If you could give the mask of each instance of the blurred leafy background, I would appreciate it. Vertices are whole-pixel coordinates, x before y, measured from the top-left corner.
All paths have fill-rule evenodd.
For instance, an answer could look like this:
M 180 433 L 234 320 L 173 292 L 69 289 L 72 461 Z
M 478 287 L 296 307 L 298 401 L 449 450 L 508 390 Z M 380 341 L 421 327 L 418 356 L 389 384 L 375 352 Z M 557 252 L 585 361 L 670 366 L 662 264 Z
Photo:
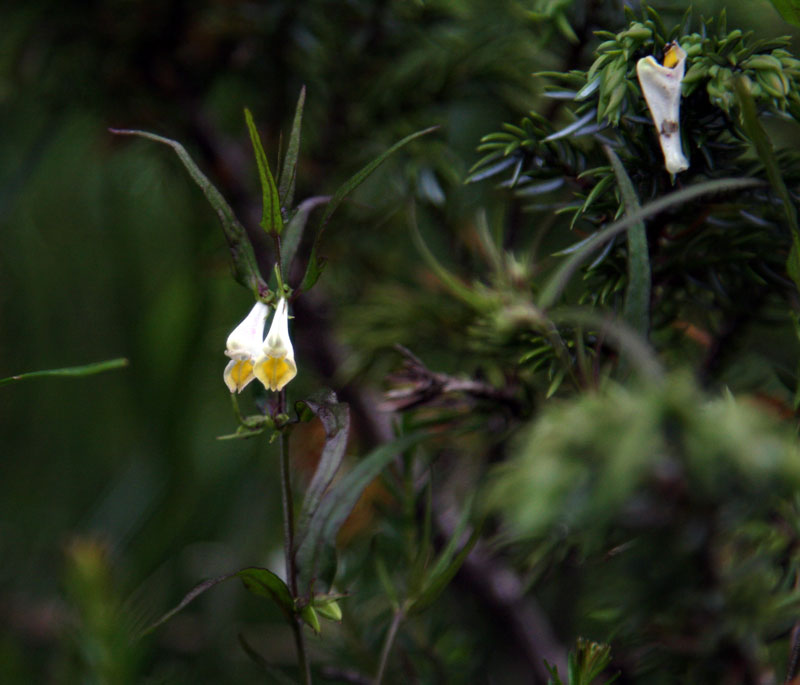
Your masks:
M 297 197 L 329 193 L 365 163 L 411 131 L 438 124 L 439 132 L 411 144 L 382 167 L 338 213 L 324 240 L 328 271 L 316 290 L 299 303 L 293 330 L 301 373 L 291 391 L 298 398 L 321 384 L 335 389 L 354 408 L 357 445 L 383 440 L 389 419 L 369 410 L 401 358 L 392 345 L 401 343 L 442 372 L 501 379 L 506 360 L 480 336 L 471 309 L 447 294 L 421 259 L 408 232 L 407 204 L 415 201 L 425 242 L 458 273 L 482 275 L 486 269 L 476 227 L 478 210 L 507 227 L 505 249 L 527 247 L 538 218 L 492 182 L 465 184 L 481 137 L 531 110 L 550 112 L 537 72 L 589 68 L 598 30 L 618 31 L 627 22 L 617 1 L 443 0 L 102 1 L 76 4 L 35 0 L 0 5 L 0 311 L 0 376 L 121 356 L 131 361 L 125 370 L 78 380 L 38 379 L 0 389 L 0 680 L 4 682 L 258 682 L 264 678 L 238 644 L 240 631 L 274 664 L 292 663 L 292 643 L 274 607 L 253 603 L 240 587 L 218 587 L 144 643 L 131 643 L 130 634 L 170 606 L 200 579 L 248 565 L 274 565 L 280 550 L 280 518 L 274 452 L 258 441 L 217 441 L 234 423 L 222 375 L 224 338 L 249 306 L 249 295 L 233 283 L 217 218 L 174 157 L 156 145 L 112 137 L 108 127 L 147 129 L 182 141 L 248 224 L 257 224 L 259 192 L 241 109 L 251 107 L 270 155 L 276 154 L 303 84 L 307 89 Z M 508 635 L 518 629 L 497 597 L 479 597 L 466 571 L 443 598 L 449 610 L 427 614 L 402 647 L 429 660 L 413 677 L 427 682 L 540 682 Z M 503 408 L 486 411 L 488 431 L 454 435 L 441 449 L 436 480 L 461 496 L 502 453 L 513 422 Z M 313 640 L 314 657 L 369 670 L 380 644 L 370 625 L 383 628 L 378 578 L 354 572 L 369 602 L 354 596 L 333 641 Z M 575 604 L 568 600 L 578 574 L 573 556 L 560 583 L 550 578 L 543 596 L 559 642 L 571 644 L 580 629 L 603 641 L 615 636 L 568 613 L 597 617 L 617 570 L 607 566 Z M 746 27 L 762 37 L 797 34 L 765 0 L 728 7 L 728 27 Z M 369 564 L 371 535 L 397 515 L 379 494 L 353 526 L 353 554 L 342 574 Z M 752 334 L 765 355 L 791 367 L 796 340 L 788 320 Z M 741 388 L 775 388 L 760 359 L 741 354 L 727 381 Z M 656 4 L 667 25 L 680 21 L 684 4 Z M 696 2 L 695 14 L 716 15 L 724 3 Z M 517 545 L 520 568 L 543 549 Z M 546 246 L 551 251 L 575 241 L 565 234 Z M 609 504 L 593 503 L 612 520 L 618 511 Z M 769 550 L 779 556 L 790 543 L 780 538 Z M 601 417 L 612 437 L 617 417 Z M 634 632 L 647 622 L 633 611 Z M 697 673 L 691 682 L 722 682 Z

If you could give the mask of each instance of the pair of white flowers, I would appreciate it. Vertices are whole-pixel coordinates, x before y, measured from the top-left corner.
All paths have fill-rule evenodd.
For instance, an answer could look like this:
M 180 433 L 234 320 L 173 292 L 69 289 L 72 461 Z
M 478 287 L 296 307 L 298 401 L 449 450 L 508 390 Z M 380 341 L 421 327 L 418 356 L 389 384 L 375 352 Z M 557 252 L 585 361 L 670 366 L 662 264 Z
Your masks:
M 259 301 L 253 307 L 249 314 L 228 336 L 225 353 L 230 359 L 224 371 L 224 380 L 231 393 L 240 392 L 256 377 L 268 390 L 281 391 L 297 375 L 297 369 L 294 359 L 294 354 L 288 331 L 288 303 L 284 297 L 279 300 L 267 337 L 263 338 L 264 325 L 269 315 L 269 306 Z

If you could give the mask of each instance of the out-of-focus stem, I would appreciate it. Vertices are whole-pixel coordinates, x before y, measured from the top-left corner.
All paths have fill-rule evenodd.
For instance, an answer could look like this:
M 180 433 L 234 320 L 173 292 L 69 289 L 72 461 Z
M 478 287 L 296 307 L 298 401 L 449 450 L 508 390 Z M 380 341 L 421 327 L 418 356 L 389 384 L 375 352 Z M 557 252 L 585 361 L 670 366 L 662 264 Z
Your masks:
M 404 617 L 404 613 L 401 609 L 397 609 L 394 614 L 385 639 L 381 652 L 378 670 L 375 677 L 374 685 L 380 685 L 384 675 L 388 661 L 389 656 L 393 646 L 399 627 Z

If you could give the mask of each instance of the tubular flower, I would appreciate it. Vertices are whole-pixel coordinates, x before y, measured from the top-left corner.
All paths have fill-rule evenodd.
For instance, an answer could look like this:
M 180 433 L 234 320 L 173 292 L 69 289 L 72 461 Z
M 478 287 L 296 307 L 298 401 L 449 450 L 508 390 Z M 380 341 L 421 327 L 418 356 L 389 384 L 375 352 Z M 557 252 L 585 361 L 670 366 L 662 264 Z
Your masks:
M 259 301 L 255 303 L 249 314 L 245 318 L 231 333 L 228 337 L 225 353 L 230 359 L 224 370 L 224 380 L 231 393 L 240 392 L 254 379 L 253 369 L 256 358 L 260 355 L 265 321 L 269 313 L 269 306 Z
M 297 374 L 297 369 L 294 359 L 294 354 L 288 331 L 288 304 L 286 298 L 281 298 L 279 302 L 269 331 L 263 345 L 260 356 L 256 361 L 253 371 L 255 375 L 270 391 L 281 391 Z
M 674 175 L 689 168 L 689 162 L 682 152 L 679 125 L 679 115 L 681 92 L 681 84 L 684 76 L 686 53 L 676 41 L 669 47 L 664 57 L 664 65 L 659 64 L 651 55 L 637 61 L 637 77 L 658 133 L 667 171 Z

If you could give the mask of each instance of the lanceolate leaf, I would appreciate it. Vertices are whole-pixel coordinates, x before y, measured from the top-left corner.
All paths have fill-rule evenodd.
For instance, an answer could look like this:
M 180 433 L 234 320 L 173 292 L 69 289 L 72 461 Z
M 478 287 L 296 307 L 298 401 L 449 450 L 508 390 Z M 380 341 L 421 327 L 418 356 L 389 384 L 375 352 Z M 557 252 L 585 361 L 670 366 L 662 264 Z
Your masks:
M 221 583 L 236 577 L 241 578 L 248 590 L 259 596 L 274 600 L 288 618 L 294 611 L 294 604 L 287 586 L 279 577 L 267 569 L 251 567 L 203 581 L 186 594 L 179 604 L 141 632 L 139 638 L 147 635 L 165 623 L 203 593 Z
M 307 199 L 300 204 L 288 223 L 284 231 L 281 244 L 282 273 L 287 276 L 290 272 L 291 265 L 295 257 L 303 236 L 310 212 L 317 206 L 330 200 L 330 196 L 315 196 Z
M 413 133 L 400 140 L 356 173 L 339 188 L 333 196 L 320 222 L 320 234 L 332 215 L 344 198 L 356 188 L 367 178 L 388 158 L 411 141 L 437 130 L 438 125 Z
M 317 256 L 316 250 L 316 246 L 313 246 L 306 269 L 306 271 L 300 286 L 301 291 L 308 291 L 313 287 L 321 275 L 326 264 L 326 258 Z
M 267 569 L 254 567 L 250 567 L 241 570 L 234 574 L 242 580 L 246 588 L 255 595 L 275 601 L 287 617 L 291 616 L 294 611 L 294 603 L 288 588 L 284 582 L 275 574 Z
M 270 170 L 267 158 L 251 113 L 249 109 L 245 108 L 245 117 L 256 159 L 262 191 L 262 197 L 263 207 L 261 225 L 267 233 L 280 235 L 283 229 L 283 221 L 281 213 L 281 208 L 278 190 Z
M 744 128 L 754 145 L 759 158 L 763 164 L 768 178 L 774 190 L 781 200 L 791 232 L 793 244 L 787 262 L 787 271 L 800 290 L 800 230 L 795 206 L 780 172 L 779 166 L 771 143 L 767 134 L 758 119 L 758 112 L 744 77 L 739 76 L 735 81 L 735 89 L 740 109 L 742 123 Z
M 127 359 L 123 358 L 119 358 L 106 361 L 93 363 L 81 366 L 68 367 L 56 369 L 44 370 L 23 373 L 0 379 L 0 386 L 14 382 L 33 378 L 46 377 L 77 377 L 86 376 L 126 367 L 129 363 Z
M 747 178 L 726 178 L 700 183 L 671 193 L 646 205 L 640 209 L 630 213 L 597 233 L 589 240 L 585 240 L 583 246 L 567 259 L 549 280 L 543 289 L 538 303 L 541 308 L 548 308 L 554 304 L 563 291 L 572 275 L 587 257 L 613 237 L 636 223 L 655 215 L 672 207 L 682 205 L 704 195 L 730 192 L 763 185 L 762 180 Z
M 426 434 L 418 432 L 403 436 L 390 443 L 380 446 L 359 462 L 350 472 L 335 483 L 324 495 L 320 504 L 309 521 L 307 535 L 297 550 L 297 557 L 302 587 L 307 587 L 316 577 L 319 565 L 328 550 L 333 547 L 338 530 L 347 518 L 366 487 L 396 456 L 424 439 Z
M 348 405 L 338 402 L 334 392 L 327 391 L 303 402 L 322 422 L 326 439 L 318 465 L 304 498 L 297 525 L 297 540 L 300 545 L 307 532 L 309 522 L 319 506 L 323 496 L 333 480 L 341 465 L 345 452 L 349 435 L 350 418 Z
M 628 255 L 628 280 L 623 309 L 623 319 L 644 338 L 647 338 L 649 330 L 649 315 L 651 284 L 651 273 L 647 240 L 644 223 L 640 221 L 628 227 L 627 233 Z M 611 162 L 624 203 L 626 214 L 641 210 L 640 204 L 631 180 L 618 157 L 611 148 L 606 146 L 605 151 Z
M 299 152 L 303 112 L 306 90 L 304 85 L 299 95 L 290 136 L 286 153 L 278 181 L 278 191 L 281 207 L 289 209 L 293 206 L 296 178 L 297 161 Z
M 428 583 L 422 592 L 409 609 L 409 615 L 420 612 L 427 608 L 436 600 L 458 571 L 480 537 L 481 529 L 477 528 L 473 532 L 468 540 L 456 556 L 450 560 L 442 569 L 430 576 Z
M 434 126 L 411 134 L 400 140 L 356 173 L 341 186 L 332 197 L 321 220 L 314 242 L 305 275 L 302 282 L 301 288 L 306 291 L 313 286 L 321 273 L 323 263 L 317 255 L 317 248 L 324 230 L 332 215 L 347 195 L 355 189 L 389 157 L 410 142 L 420 137 L 437 130 L 439 126 Z
M 437 260 L 424 241 L 418 228 L 414 208 L 412 204 L 409 214 L 409 226 L 412 239 L 420 254 L 428 266 L 453 295 L 470 306 L 478 310 L 485 309 L 488 303 L 476 292 L 464 285 L 457 277 L 452 274 Z
M 112 133 L 120 135 L 135 135 L 170 146 L 175 152 L 195 182 L 201 189 L 219 217 L 232 257 L 234 269 L 234 276 L 238 282 L 258 296 L 266 294 L 269 288 L 260 275 L 252 246 L 243 226 L 236 217 L 232 209 L 218 190 L 201 171 L 182 145 L 176 141 L 148 132 L 137 130 L 129 130 L 109 129 Z

